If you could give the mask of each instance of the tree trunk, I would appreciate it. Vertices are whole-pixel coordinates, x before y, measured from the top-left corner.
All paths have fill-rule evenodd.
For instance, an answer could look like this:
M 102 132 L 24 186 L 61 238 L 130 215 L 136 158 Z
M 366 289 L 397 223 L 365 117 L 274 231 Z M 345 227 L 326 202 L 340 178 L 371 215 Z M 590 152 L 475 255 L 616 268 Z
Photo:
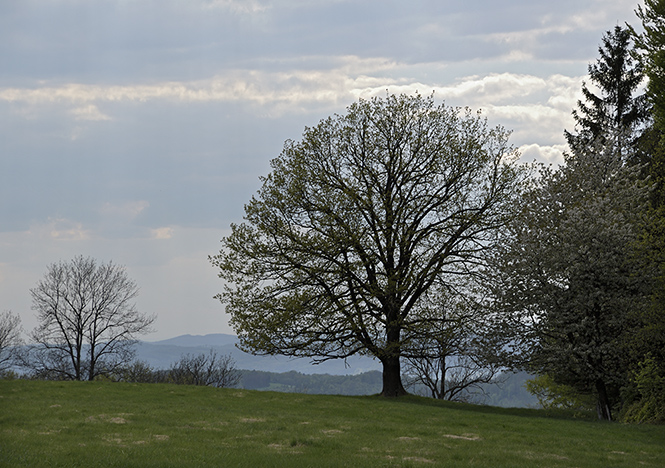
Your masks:
M 401 356 L 400 340 L 401 328 L 398 323 L 397 317 L 398 317 L 397 309 L 396 307 L 386 311 L 386 316 L 388 320 L 386 327 L 386 344 L 384 349 L 384 353 L 380 358 L 383 365 L 383 388 L 381 394 L 386 397 L 398 397 L 408 394 L 402 385 L 401 377 L 400 354 Z
M 383 369 L 383 388 L 381 394 L 386 397 L 399 397 L 407 394 L 407 393 L 402 384 L 401 377 L 401 372 L 399 356 L 390 356 L 382 359 Z
M 606 387 L 602 379 L 598 379 L 596 382 L 596 389 L 598 394 L 597 409 L 598 418 L 602 420 L 612 421 L 612 418 L 609 399 L 607 393 Z
M 95 346 L 93 342 L 90 346 L 89 357 L 88 376 L 88 380 L 90 381 L 94 380 L 95 374 L 95 363 L 94 359 L 95 353 Z
M 447 371 L 446 362 L 446 356 L 444 355 L 440 357 L 441 380 L 440 385 L 440 391 L 437 399 L 445 399 L 446 393 L 446 375 Z

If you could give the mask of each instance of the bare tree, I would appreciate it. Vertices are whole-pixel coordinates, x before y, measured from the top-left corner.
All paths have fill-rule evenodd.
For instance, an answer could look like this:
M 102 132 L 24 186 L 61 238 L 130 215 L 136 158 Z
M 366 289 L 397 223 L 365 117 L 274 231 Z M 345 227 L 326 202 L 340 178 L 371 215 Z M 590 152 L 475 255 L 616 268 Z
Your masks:
M 117 370 L 111 378 L 115 381 L 137 383 L 163 383 L 167 382 L 168 370 L 153 369 L 149 363 L 140 360 L 136 360 Z
M 178 384 L 221 387 L 232 387 L 238 384 L 241 375 L 235 367 L 235 363 L 233 359 L 230 355 L 219 356 L 216 352 L 211 349 L 208 355 L 201 353 L 197 355 L 186 354 L 181 357 L 180 361 L 174 364 L 169 373 L 169 380 Z
M 500 321 L 495 318 L 474 291 L 438 287 L 428 294 L 426 304 L 419 314 L 422 318 L 420 332 L 413 333 L 404 350 L 405 387 L 415 389 L 424 387 L 431 398 L 460 401 L 466 401 L 476 392 L 482 392 L 485 384 L 494 383 L 502 369 L 497 358 L 497 350 L 504 346 L 505 339 L 493 326 Z
M 38 375 L 50 378 L 82 380 L 93 380 L 96 376 L 110 373 L 133 359 L 136 335 L 148 333 L 155 317 L 142 314 L 138 312 L 133 301 L 139 293 L 135 282 L 128 278 L 125 269 L 112 263 L 99 264 L 93 259 L 79 256 L 68 262 L 60 262 L 49 265 L 43 278 L 31 291 L 33 306 L 40 323 L 33 331 L 31 336 L 35 343 L 25 362 Z
M 16 355 L 16 347 L 22 344 L 21 335 L 21 322 L 19 317 L 10 311 L 0 314 L 0 373 L 4 372 L 14 364 Z

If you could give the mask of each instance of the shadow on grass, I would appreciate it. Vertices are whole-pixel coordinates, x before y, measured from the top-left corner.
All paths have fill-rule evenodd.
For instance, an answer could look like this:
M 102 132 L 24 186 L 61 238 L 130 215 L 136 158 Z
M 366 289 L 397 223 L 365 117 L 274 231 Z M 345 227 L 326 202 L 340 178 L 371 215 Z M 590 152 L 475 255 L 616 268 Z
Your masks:
M 506 416 L 507 415 L 521 417 L 585 421 L 604 423 L 599 421 L 594 413 L 590 411 L 586 411 L 558 409 L 509 408 L 441 400 L 408 394 L 410 395 L 394 398 L 389 398 L 379 395 L 374 395 L 355 398 L 367 398 L 377 401 L 382 401 L 402 405 L 413 405 L 433 407 L 461 411 L 485 414 L 490 414 Z

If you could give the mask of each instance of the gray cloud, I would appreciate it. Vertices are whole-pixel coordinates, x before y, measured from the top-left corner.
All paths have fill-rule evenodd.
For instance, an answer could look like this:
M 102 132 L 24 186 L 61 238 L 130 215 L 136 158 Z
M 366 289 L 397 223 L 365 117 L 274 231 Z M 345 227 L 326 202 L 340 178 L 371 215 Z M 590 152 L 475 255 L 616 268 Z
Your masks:
M 126 264 L 142 286 L 141 306 L 159 314 L 160 337 L 228 329 L 213 296 L 217 279 L 206 260 L 231 222 L 242 220 L 243 205 L 259 187 L 259 177 L 269 171 L 269 160 L 279 154 L 285 139 L 298 139 L 304 127 L 339 111 L 355 100 L 395 92 L 431 94 L 451 105 L 480 107 L 491 122 L 514 130 L 512 142 L 523 150 L 524 158 L 557 162 L 564 147 L 562 130 L 572 124 L 570 115 L 589 61 L 594 60 L 602 33 L 618 23 L 634 22 L 634 0 L 493 1 L 483 0 L 456 1 L 300 0 L 105 0 L 26 0 L 0 3 L 0 119 L 0 298 L 0 309 L 12 309 L 30 321 L 29 291 L 50 262 L 82 254 Z M 182 319 L 189 303 L 192 316 Z

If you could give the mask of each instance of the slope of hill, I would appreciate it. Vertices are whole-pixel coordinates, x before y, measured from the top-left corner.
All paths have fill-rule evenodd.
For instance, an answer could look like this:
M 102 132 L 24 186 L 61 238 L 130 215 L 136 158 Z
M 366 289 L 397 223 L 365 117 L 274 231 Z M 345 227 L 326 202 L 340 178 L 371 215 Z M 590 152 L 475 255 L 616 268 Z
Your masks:
M 442 402 L 416 397 L 399 398 L 324 396 L 156 384 L 130 384 L 107 382 L 65 382 L 18 380 L 0 380 L 0 467 L 25 468 L 57 467 L 78 468 L 98 466 L 131 468 L 195 466 L 201 468 L 226 466 L 239 467 L 424 467 L 429 466 L 493 468 L 533 467 L 565 468 L 628 467 L 665 467 L 665 431 L 659 426 L 615 424 L 573 419 L 567 412 L 554 414 L 539 410 L 509 409 Z

